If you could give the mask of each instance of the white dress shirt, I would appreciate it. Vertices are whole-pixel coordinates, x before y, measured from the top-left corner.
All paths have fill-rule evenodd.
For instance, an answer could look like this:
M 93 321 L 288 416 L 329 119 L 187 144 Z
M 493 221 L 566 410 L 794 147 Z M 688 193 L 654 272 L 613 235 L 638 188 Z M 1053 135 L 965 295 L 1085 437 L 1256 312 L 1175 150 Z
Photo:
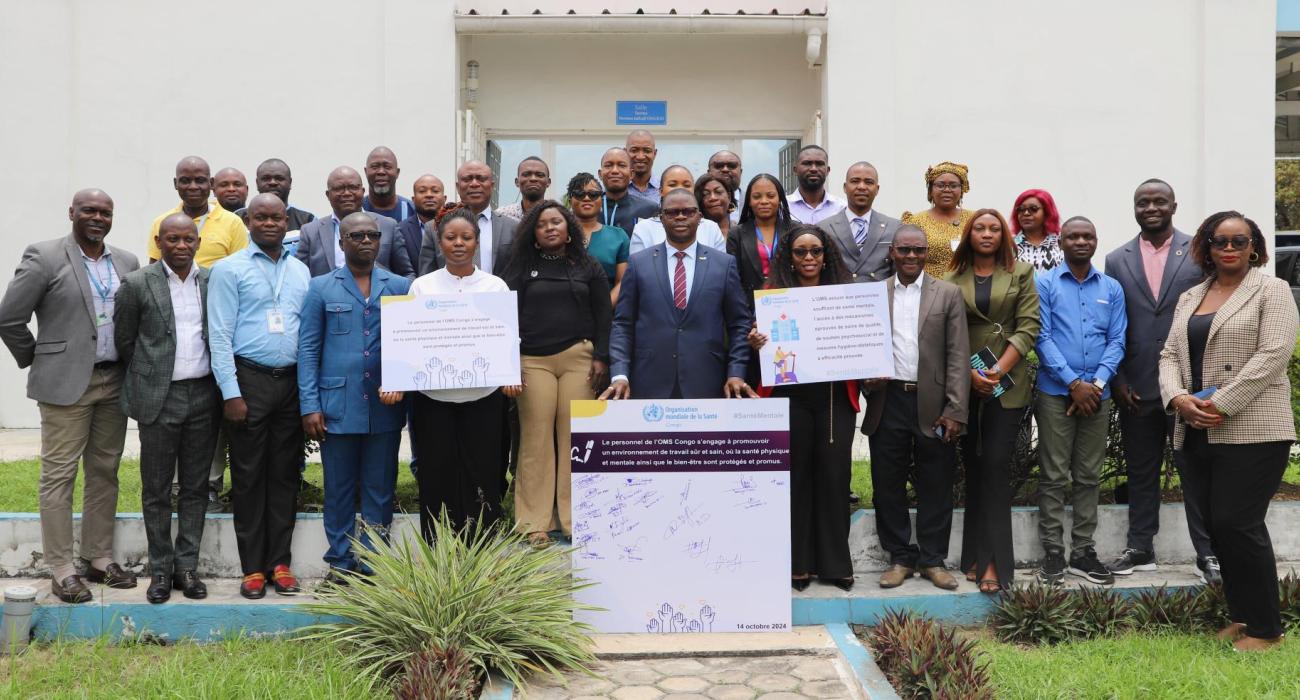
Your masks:
M 814 207 L 803 201 L 800 191 L 796 188 L 787 199 L 791 216 L 794 220 L 807 224 L 816 224 L 836 214 L 845 207 L 844 203 L 832 196 L 827 191 L 820 204 Z
M 458 277 L 452 274 L 444 267 L 416 279 L 411 285 L 409 292 L 414 295 L 496 292 L 509 291 L 508 285 L 500 278 L 475 268 L 472 274 L 466 277 Z M 429 398 L 438 401 L 452 403 L 465 403 L 479 400 L 492 394 L 498 387 L 478 387 L 474 388 L 430 390 L 420 392 Z
M 896 275 L 892 278 L 893 290 L 892 346 L 895 370 L 894 379 L 914 383 L 918 377 L 919 345 L 919 312 L 924 272 L 910 285 L 904 285 Z
M 168 285 L 175 326 L 175 357 L 171 381 L 177 381 L 205 377 L 211 373 L 209 352 L 204 334 L 203 323 L 203 304 L 198 283 L 198 266 L 193 263 L 184 281 L 166 264 L 162 263 Z
M 477 220 L 479 228 L 478 252 L 479 258 L 479 269 L 490 275 L 493 270 L 493 214 L 490 207 L 486 207 L 483 211 L 479 213 Z
M 660 217 L 638 220 L 634 227 L 629 246 L 629 255 L 634 254 L 639 251 L 650 248 L 666 241 L 666 233 Z M 696 239 L 697 243 L 726 252 L 726 239 L 722 234 L 719 226 L 712 220 L 702 218 L 697 228 Z
M 339 269 L 345 267 L 345 258 L 341 246 L 341 232 L 340 221 L 335 215 L 331 215 L 335 237 L 334 238 L 334 265 L 335 269 Z

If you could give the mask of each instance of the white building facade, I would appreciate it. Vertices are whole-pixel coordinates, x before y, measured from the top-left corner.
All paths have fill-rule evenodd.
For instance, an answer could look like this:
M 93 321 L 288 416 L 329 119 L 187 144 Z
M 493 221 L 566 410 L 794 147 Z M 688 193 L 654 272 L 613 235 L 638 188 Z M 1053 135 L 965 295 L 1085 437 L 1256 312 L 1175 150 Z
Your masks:
M 370 148 L 383 143 L 397 152 L 402 170 L 398 190 L 405 195 L 418 175 L 432 171 L 451 185 L 456 165 L 469 157 L 501 158 L 501 205 L 512 200 L 514 166 L 523 155 L 542 155 L 553 166 L 553 197 L 575 171 L 595 171 L 599 154 L 635 127 L 619 121 L 618 101 L 637 102 L 660 146 L 657 170 L 679 160 L 698 175 L 709 152 L 726 147 L 741 154 L 746 176 L 781 170 L 781 149 L 816 142 L 830 151 L 830 191 L 838 194 L 847 165 L 865 159 L 879 167 L 883 186 L 875 206 L 890 215 L 926 208 L 923 172 L 930 163 L 949 159 L 970 165 L 972 187 L 963 206 L 1009 209 L 1018 192 L 1035 186 L 1052 191 L 1065 216 L 1084 214 L 1099 225 L 1101 254 L 1135 234 L 1130 195 L 1140 180 L 1158 176 L 1174 184 L 1180 205 L 1175 225 L 1190 233 L 1210 211 L 1239 208 L 1271 233 L 1273 79 L 1277 3 L 1273 0 L 1100 0 L 1088 3 L 1045 3 L 1026 0 L 657 0 L 504 1 L 442 0 L 283 0 L 273 3 L 231 0 L 217 5 L 143 0 L 124 3 L 0 0 L 0 281 L 6 284 L 27 242 L 66 235 L 69 198 L 79 187 L 103 187 L 117 202 L 111 242 L 143 254 L 150 221 L 178 201 L 170 183 L 176 161 L 190 154 L 252 174 L 261 159 L 279 156 L 294 169 L 294 205 L 325 214 L 324 177 L 338 164 L 359 167 Z M 0 427 L 35 427 L 37 407 L 24 396 L 25 375 L 4 355 L 0 365 Z

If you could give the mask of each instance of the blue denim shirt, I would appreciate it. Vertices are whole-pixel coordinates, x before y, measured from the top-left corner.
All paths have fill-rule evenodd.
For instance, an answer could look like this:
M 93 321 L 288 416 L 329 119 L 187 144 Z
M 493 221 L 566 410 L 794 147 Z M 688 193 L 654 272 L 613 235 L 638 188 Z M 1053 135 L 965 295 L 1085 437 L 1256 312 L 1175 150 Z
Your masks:
M 1092 266 L 1083 283 L 1077 280 L 1066 264 L 1037 275 L 1037 284 L 1040 301 L 1041 330 L 1036 346 L 1039 363 L 1036 386 L 1046 394 L 1061 396 L 1069 394 L 1069 386 L 1076 378 L 1089 382 L 1099 378 L 1108 384 L 1101 395 L 1103 400 L 1110 398 L 1110 382 L 1124 356 L 1127 321 L 1123 290 L 1118 281 L 1104 275 Z

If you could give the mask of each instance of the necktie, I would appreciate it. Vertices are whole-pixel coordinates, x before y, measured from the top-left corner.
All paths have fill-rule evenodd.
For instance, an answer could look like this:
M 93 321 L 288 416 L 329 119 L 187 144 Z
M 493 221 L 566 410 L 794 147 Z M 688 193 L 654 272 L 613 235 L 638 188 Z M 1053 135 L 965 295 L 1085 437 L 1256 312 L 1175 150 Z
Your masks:
M 684 262 L 684 258 L 686 254 L 684 251 L 677 251 L 675 254 L 677 261 L 674 273 L 673 291 L 675 307 L 679 309 L 685 309 L 687 304 L 686 283 L 686 276 Z
M 859 217 L 854 217 L 851 222 L 853 230 L 854 241 L 860 249 L 866 241 L 866 220 Z

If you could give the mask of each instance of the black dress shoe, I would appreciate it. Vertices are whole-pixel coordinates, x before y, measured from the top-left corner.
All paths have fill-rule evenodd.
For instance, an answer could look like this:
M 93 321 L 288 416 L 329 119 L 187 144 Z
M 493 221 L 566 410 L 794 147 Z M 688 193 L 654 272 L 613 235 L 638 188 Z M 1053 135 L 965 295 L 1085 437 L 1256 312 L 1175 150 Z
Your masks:
M 172 588 L 182 591 L 183 596 L 189 599 L 204 599 L 207 595 L 207 590 L 205 585 L 198 577 L 195 571 L 184 571 L 174 575 L 172 582 Z
M 78 575 L 66 576 L 62 581 L 55 580 L 51 582 L 51 589 L 55 596 L 65 603 L 74 604 L 86 603 L 93 600 L 93 596 Z
M 146 591 L 146 598 L 149 603 L 154 604 L 159 604 L 167 602 L 170 599 L 171 589 L 169 578 L 166 574 L 154 574 Z
M 135 575 L 128 572 L 114 562 L 108 565 L 103 572 L 92 567 L 87 567 L 86 579 L 94 583 L 102 584 L 115 589 L 129 589 L 137 587 L 137 579 Z
M 811 582 L 811 577 L 799 578 L 792 578 L 792 588 L 796 591 L 803 591 L 807 589 Z

